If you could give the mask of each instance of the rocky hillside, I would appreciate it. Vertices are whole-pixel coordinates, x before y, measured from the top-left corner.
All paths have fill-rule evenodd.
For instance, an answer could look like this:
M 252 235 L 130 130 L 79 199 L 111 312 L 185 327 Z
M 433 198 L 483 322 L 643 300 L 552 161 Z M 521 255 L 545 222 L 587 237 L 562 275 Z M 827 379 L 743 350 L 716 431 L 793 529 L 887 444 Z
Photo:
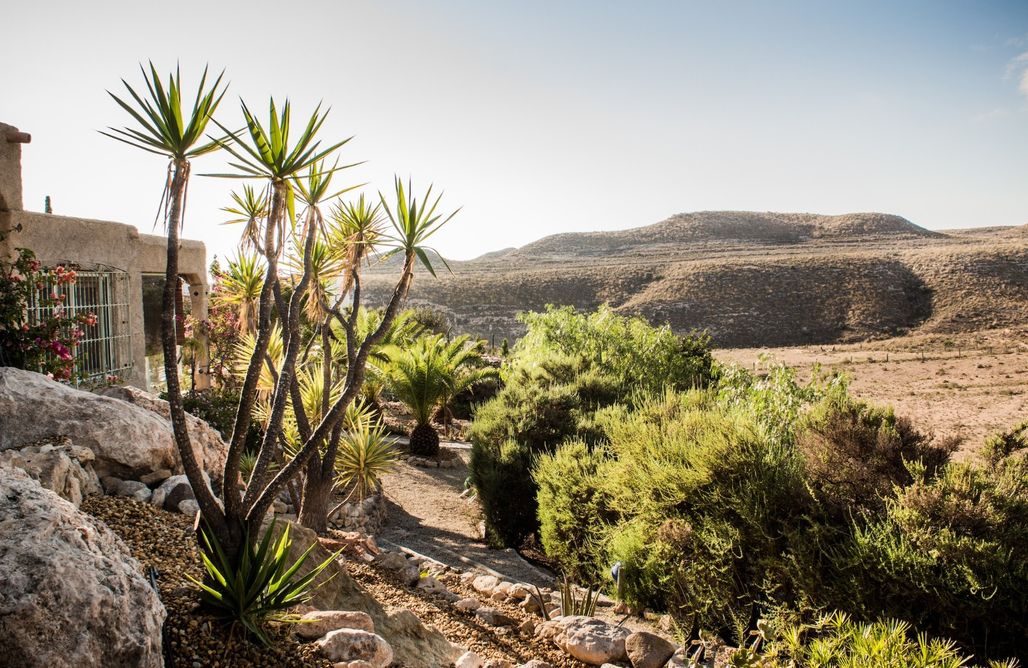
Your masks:
M 956 332 L 1008 326 L 1028 322 L 1028 239 L 1023 228 L 987 228 L 933 232 L 898 216 L 878 213 L 835 215 L 741 212 L 701 212 L 676 215 L 654 225 L 619 231 L 553 235 L 519 248 L 493 252 L 470 261 L 450 263 L 454 273 L 436 278 L 419 274 L 409 297 L 412 304 L 429 304 L 443 311 L 457 329 L 497 340 L 521 334 L 516 312 L 541 309 L 548 303 L 591 309 L 605 302 L 622 312 L 644 315 L 654 322 L 667 322 L 678 331 L 708 330 L 720 346 L 751 346 L 854 341 L 915 331 Z M 372 301 L 383 302 L 396 268 L 383 266 L 371 270 L 365 284 Z

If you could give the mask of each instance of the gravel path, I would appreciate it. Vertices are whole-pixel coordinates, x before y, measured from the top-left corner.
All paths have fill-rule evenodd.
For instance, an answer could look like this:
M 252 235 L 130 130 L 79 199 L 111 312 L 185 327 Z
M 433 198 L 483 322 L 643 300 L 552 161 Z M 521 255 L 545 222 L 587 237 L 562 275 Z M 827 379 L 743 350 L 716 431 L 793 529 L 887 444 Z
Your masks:
M 384 477 L 383 484 L 389 510 L 387 525 L 376 537 L 394 545 L 404 547 L 441 562 L 462 569 L 473 567 L 497 573 L 510 580 L 551 587 L 555 576 L 523 560 L 513 549 L 501 550 L 489 549 L 480 537 L 479 526 L 480 519 L 477 504 L 460 497 L 468 475 L 467 462 L 469 451 L 459 444 L 443 444 L 447 449 L 459 457 L 455 468 L 420 468 L 401 462 L 395 472 Z

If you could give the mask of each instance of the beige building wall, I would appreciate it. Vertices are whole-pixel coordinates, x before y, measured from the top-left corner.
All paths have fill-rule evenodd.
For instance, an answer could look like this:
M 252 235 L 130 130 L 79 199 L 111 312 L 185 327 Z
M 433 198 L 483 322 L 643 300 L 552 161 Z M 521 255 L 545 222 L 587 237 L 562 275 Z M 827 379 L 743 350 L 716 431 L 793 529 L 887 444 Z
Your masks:
M 143 305 L 143 274 L 165 274 L 167 245 L 164 237 L 140 234 L 136 228 L 128 224 L 23 211 L 20 163 L 21 146 L 28 138 L 11 126 L 0 124 L 0 237 L 0 260 L 10 261 L 16 248 L 30 248 L 45 265 L 76 264 L 84 269 L 111 268 L 126 272 L 128 277 L 128 322 L 132 367 L 125 379 L 125 383 L 147 389 Z M 208 283 L 205 245 L 200 241 L 181 240 L 179 256 L 180 275 L 189 286 L 192 314 L 201 319 L 207 318 Z M 203 388 L 210 386 L 205 355 L 197 369 L 196 387 Z

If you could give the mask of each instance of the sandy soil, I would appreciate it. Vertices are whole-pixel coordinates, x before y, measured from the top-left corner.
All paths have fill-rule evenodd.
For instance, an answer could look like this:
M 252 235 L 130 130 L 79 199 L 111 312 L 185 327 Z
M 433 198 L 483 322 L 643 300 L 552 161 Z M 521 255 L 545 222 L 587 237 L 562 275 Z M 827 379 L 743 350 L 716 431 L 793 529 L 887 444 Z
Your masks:
M 921 429 L 939 436 L 955 435 L 964 439 L 956 458 L 967 458 L 978 448 L 987 436 L 1028 419 L 1028 330 L 996 330 L 972 335 L 903 337 L 859 344 L 770 348 L 729 349 L 716 351 L 718 359 L 736 362 L 750 368 L 760 368 L 762 359 L 771 358 L 796 369 L 807 378 L 816 364 L 828 372 L 844 372 L 851 380 L 851 390 L 857 396 L 874 402 L 892 404 L 899 415 L 907 416 Z

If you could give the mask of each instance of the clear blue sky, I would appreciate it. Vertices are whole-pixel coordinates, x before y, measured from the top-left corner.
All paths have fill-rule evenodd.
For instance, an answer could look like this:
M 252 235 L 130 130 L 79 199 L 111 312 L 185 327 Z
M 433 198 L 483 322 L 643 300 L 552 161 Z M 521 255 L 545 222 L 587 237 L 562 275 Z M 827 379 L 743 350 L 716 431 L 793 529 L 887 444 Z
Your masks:
M 445 255 L 464 258 L 557 232 L 638 227 L 686 210 L 729 209 L 820 212 L 883 211 L 900 214 L 930 229 L 1028 223 L 1028 2 L 522 2 L 179 2 L 173 17 L 149 2 L 12 1 L 5 2 L 0 50 L 0 119 L 34 135 L 24 154 L 26 208 L 42 209 L 44 195 L 52 195 L 56 213 L 119 220 L 150 231 L 166 168 L 160 158 L 129 149 L 95 132 L 128 120 L 103 91 L 120 87 L 120 77 L 139 83 L 137 62 L 152 59 L 164 70 L 179 60 L 191 84 L 204 62 L 226 70 L 232 88 L 220 115 L 227 125 L 239 124 L 238 97 L 263 107 L 269 95 L 292 98 L 296 112 L 308 112 L 320 99 L 333 106 L 325 137 L 357 137 L 344 150 L 345 159 L 370 161 L 347 178 L 388 189 L 393 172 L 445 188 L 445 203 L 464 210 L 436 242 Z M 210 253 L 224 256 L 238 239 L 239 228 L 219 226 L 232 182 L 195 178 L 191 188 L 185 235 L 206 240 Z M 198 160 L 193 173 L 220 169 L 220 158 Z

